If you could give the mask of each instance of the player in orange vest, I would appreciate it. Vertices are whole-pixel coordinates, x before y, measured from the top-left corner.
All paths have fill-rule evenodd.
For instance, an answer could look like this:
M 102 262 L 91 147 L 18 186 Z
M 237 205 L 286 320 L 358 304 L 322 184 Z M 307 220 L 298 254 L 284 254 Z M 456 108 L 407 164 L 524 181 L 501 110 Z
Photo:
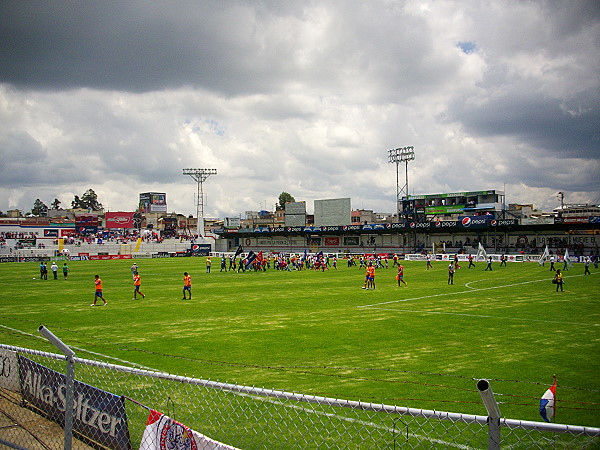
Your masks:
M 138 272 L 136 272 L 133 277 L 134 287 L 134 301 L 137 297 L 137 293 L 138 293 L 143 297 L 141 298 L 145 298 L 145 295 L 141 292 L 140 288 L 141 282 L 141 278 Z
M 192 299 L 192 290 L 191 292 L 192 285 L 191 276 L 186 272 L 184 272 L 184 279 L 183 294 L 183 298 L 181 299 L 185 300 L 186 298 L 186 292 L 189 292 L 189 299 Z
M 100 279 L 99 275 L 95 275 L 95 293 L 94 302 L 89 306 L 96 306 L 96 302 L 98 298 L 102 299 L 104 303 L 104 306 L 106 306 L 108 302 L 104 299 L 102 290 L 103 290 L 102 284 L 102 280 Z

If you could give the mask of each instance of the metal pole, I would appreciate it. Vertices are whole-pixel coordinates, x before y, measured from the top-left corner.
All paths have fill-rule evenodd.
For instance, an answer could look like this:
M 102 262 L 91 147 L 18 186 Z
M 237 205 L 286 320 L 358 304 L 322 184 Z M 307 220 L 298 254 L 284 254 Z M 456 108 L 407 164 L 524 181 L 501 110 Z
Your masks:
M 480 393 L 481 398 L 486 408 L 488 415 L 488 449 L 493 450 L 500 450 L 500 420 L 501 414 L 488 380 L 482 379 L 477 382 L 477 387 Z
M 41 334 L 59 350 L 64 354 L 67 363 L 66 372 L 65 389 L 66 387 L 65 406 L 64 442 L 64 450 L 71 450 L 72 446 L 73 413 L 74 405 L 74 359 L 75 353 L 65 344 L 49 330 L 45 326 L 41 325 L 38 330 Z

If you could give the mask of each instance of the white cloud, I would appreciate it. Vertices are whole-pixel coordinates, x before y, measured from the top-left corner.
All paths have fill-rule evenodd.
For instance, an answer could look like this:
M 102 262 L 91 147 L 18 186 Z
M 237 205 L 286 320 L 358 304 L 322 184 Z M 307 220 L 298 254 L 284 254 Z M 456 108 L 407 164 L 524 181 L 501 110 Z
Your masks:
M 598 177 L 600 138 L 597 128 L 599 109 L 600 19 L 588 2 L 577 2 L 573 8 L 561 7 L 561 3 L 424 1 L 390 2 L 340 2 L 210 3 L 185 3 L 177 10 L 164 3 L 126 3 L 113 10 L 100 4 L 81 4 L 73 8 L 58 1 L 31 20 L 26 7 L 4 7 L 5 45 L 0 51 L 0 211 L 15 207 L 28 210 L 37 197 L 49 204 L 56 196 L 65 205 L 91 187 L 110 210 L 135 209 L 141 191 L 166 191 L 170 211 L 194 213 L 195 182 L 182 174 L 183 167 L 216 168 L 219 174 L 206 181 L 206 215 L 224 217 L 274 205 L 283 190 L 312 207 L 313 199 L 351 196 L 353 207 L 386 212 L 395 211 L 396 168 L 387 162 L 387 148 L 414 145 L 417 159 L 409 164 L 410 193 L 507 188 L 509 202 L 532 203 L 548 209 L 557 205 L 551 193 L 561 190 L 574 202 L 597 200 L 600 194 Z M 34 26 L 41 41 L 17 39 Z M 75 29 L 55 28 L 56 24 L 71 24 Z M 89 31 L 81 36 L 74 32 L 82 27 Z

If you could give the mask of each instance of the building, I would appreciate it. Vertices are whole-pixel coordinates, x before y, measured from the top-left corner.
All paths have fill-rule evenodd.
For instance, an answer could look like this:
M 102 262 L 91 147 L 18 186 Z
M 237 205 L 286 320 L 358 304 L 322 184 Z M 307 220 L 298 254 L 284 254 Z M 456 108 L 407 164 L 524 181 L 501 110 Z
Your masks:
M 437 220 L 456 220 L 462 216 L 469 216 L 488 215 L 494 218 L 500 218 L 505 209 L 505 203 L 504 192 L 493 190 L 486 190 L 484 191 L 472 191 L 449 193 L 418 195 L 413 195 L 402 197 L 402 204 L 401 215 L 408 220 L 430 221 Z

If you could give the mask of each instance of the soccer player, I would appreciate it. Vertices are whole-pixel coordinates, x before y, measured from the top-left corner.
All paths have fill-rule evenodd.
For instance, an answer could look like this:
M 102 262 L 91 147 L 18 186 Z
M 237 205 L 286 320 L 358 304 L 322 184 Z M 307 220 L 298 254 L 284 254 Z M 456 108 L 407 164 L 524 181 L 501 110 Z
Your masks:
M 65 281 L 68 278 L 69 268 L 67 264 L 68 263 L 64 263 L 62 268 L 63 274 Z
M 507 258 L 505 254 L 502 254 L 500 259 L 501 261 L 500 266 L 506 266 L 507 264 L 506 265 L 507 261 Z
M 51 266 L 51 269 L 53 273 L 53 279 L 57 280 L 58 278 L 58 264 L 57 266 L 56 262 L 53 262 Z
M 453 263 L 451 262 L 448 267 L 448 284 L 453 284 L 453 279 L 455 271 L 455 267 Z
M 211 273 L 211 266 L 212 264 L 210 256 L 206 258 L 206 273 Z
M 468 264 L 468 269 L 472 268 L 470 267 L 475 267 L 475 263 L 474 265 L 473 260 L 474 259 L 472 254 L 469 254 L 468 256 L 469 266 Z
M 590 264 L 591 264 L 591 260 L 589 256 L 586 256 L 584 264 L 584 275 L 591 275 L 589 268 Z
M 399 283 L 403 283 L 406 287 L 407 286 L 407 282 L 403 279 L 404 273 L 404 268 L 402 264 L 398 265 L 398 272 L 396 278 L 398 282 L 398 286 L 399 288 L 401 284 Z
M 555 271 L 556 270 L 554 266 L 555 260 L 555 258 L 553 254 L 550 258 L 550 269 L 548 270 L 553 271 Z
M 138 271 L 138 268 L 137 263 L 134 263 L 131 267 L 130 269 L 132 274 L 132 279 L 133 279 L 135 275 Z
M 141 292 L 140 287 L 141 283 L 141 279 L 140 274 L 136 272 L 133 278 L 134 288 L 134 300 L 137 299 L 137 293 L 138 293 L 143 297 L 141 298 L 145 298 L 145 295 Z
M 184 279 L 183 294 L 183 298 L 181 299 L 185 300 L 186 298 L 186 292 L 189 292 L 189 299 L 192 299 L 192 290 L 191 292 L 192 285 L 191 276 L 186 272 L 184 272 L 184 276 L 183 281 Z
M 490 270 L 490 271 L 494 270 L 492 268 L 492 258 L 490 255 L 487 262 L 487 265 L 485 271 Z
M 99 276 L 100 275 L 95 275 L 95 293 L 94 302 L 89 306 L 96 306 L 97 299 L 99 298 L 103 300 L 105 307 L 107 304 L 107 302 L 103 296 L 103 290 L 102 281 Z
M 362 289 L 370 290 L 371 286 L 374 290 L 375 288 L 374 278 L 375 274 L 375 269 L 372 264 L 373 263 L 369 262 L 366 268 L 366 272 L 365 279 Z
M 431 255 L 427 253 L 426 258 L 427 263 L 426 270 L 428 270 L 433 267 L 431 263 Z
M 455 269 L 459 269 L 461 268 L 459 264 L 459 261 L 458 256 L 456 253 L 454 256 L 454 261 Z

